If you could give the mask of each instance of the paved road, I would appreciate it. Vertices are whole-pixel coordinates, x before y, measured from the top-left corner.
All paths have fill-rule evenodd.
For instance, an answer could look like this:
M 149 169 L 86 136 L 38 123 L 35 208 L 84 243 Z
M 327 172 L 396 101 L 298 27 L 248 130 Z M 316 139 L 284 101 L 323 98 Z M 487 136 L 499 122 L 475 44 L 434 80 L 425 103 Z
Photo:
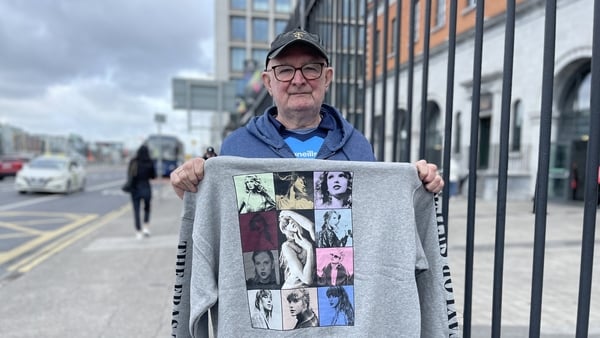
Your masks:
M 166 183 L 162 182 L 155 186 L 151 227 L 153 234 L 150 238 L 140 241 L 134 238 L 133 217 L 129 205 L 114 212 L 111 217 L 92 224 L 50 252 L 45 262 L 24 274 L 0 281 L 0 338 L 61 337 L 116 337 L 170 337 L 171 300 L 174 277 L 174 267 L 181 203 L 169 189 L 164 189 Z

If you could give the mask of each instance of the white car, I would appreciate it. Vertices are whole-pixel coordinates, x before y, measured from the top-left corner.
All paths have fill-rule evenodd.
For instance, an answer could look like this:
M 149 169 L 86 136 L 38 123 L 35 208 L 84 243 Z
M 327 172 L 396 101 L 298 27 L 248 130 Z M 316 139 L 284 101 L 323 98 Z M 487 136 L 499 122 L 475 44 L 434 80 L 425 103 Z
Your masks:
M 74 158 L 66 156 L 54 155 L 43 155 L 33 159 L 18 172 L 15 179 L 15 188 L 19 193 L 34 192 L 39 192 L 62 193 L 67 194 L 74 191 L 80 191 L 84 189 L 86 180 L 86 172 L 81 162 Z

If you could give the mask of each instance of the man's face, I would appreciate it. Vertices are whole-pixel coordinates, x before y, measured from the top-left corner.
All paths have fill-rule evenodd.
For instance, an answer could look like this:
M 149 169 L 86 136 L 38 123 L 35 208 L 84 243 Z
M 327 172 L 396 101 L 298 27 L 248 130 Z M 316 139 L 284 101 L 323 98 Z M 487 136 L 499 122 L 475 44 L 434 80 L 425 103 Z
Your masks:
M 293 300 L 289 301 L 290 314 L 293 316 L 296 316 L 300 314 L 306 310 L 306 304 L 300 299 L 296 299 L 298 300 Z
M 270 257 L 267 253 L 261 252 L 255 256 L 254 260 L 255 268 L 255 273 L 260 282 L 265 282 L 269 281 L 270 276 L 273 270 L 273 263 Z
M 277 80 L 272 71 L 263 72 L 263 83 L 272 96 L 279 113 L 288 116 L 298 113 L 318 114 L 324 99 L 327 88 L 332 79 L 334 69 L 324 66 L 321 77 L 313 80 L 306 80 L 299 69 L 297 70 L 292 80 L 288 82 L 282 82 Z M 309 63 L 321 62 L 325 62 L 324 58 L 314 54 L 312 50 L 307 50 L 308 47 L 301 45 L 294 45 L 289 47 L 274 59 L 269 61 L 267 69 L 279 65 L 288 65 L 299 68 Z

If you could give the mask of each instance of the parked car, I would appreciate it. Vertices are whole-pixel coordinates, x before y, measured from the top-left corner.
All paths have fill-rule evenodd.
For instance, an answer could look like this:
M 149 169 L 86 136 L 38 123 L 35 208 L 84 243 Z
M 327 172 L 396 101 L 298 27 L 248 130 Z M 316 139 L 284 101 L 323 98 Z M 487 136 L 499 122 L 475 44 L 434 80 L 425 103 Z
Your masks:
M 73 157 L 56 155 L 43 155 L 33 159 L 18 172 L 15 179 L 15 188 L 19 193 L 34 192 L 39 192 L 62 193 L 67 194 L 76 191 L 80 191 L 84 189 L 86 180 L 86 171 L 82 163 Z
M 8 154 L 0 156 L 0 180 L 4 179 L 4 177 L 11 176 L 15 176 L 18 171 L 22 169 L 23 165 L 29 162 L 32 157 L 28 155 L 24 154 Z

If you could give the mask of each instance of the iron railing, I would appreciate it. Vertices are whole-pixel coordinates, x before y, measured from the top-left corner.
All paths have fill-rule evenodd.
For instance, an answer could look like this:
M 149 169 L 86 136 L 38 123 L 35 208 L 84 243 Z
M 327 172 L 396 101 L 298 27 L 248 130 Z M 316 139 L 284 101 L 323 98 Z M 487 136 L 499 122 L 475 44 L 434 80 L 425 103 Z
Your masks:
M 339 107 L 348 119 L 372 141 L 377 158 L 383 161 L 414 161 L 415 155 L 436 162 L 442 168 L 445 181 L 450 182 L 450 162 L 452 157 L 459 158 L 468 168 L 468 185 L 467 198 L 466 239 L 449 238 L 465 246 L 464 291 L 462 326 L 463 337 L 471 337 L 475 224 L 478 197 L 491 195 L 479 193 L 479 181 L 491 176 L 494 181 L 496 210 L 491 332 L 491 337 L 501 337 L 501 324 L 507 200 L 517 198 L 533 201 L 535 215 L 529 325 L 529 337 L 540 337 L 548 199 L 568 200 L 568 167 L 552 151 L 560 142 L 569 154 L 568 140 L 552 138 L 553 129 L 557 129 L 557 103 L 563 96 L 555 97 L 557 28 L 563 33 L 569 27 L 557 26 L 557 13 L 583 7 L 593 13 L 593 21 L 586 26 L 588 30 L 574 33 L 593 36 L 588 44 L 591 54 L 582 56 L 583 62 L 591 62 L 591 93 L 600 93 L 600 1 L 584 0 L 513 0 L 489 2 L 477 0 L 475 7 L 465 7 L 468 1 L 446 0 L 446 38 L 439 42 L 439 33 L 431 30 L 432 0 L 351 0 L 345 1 L 325 0 L 301 1 L 306 7 L 295 11 L 289 26 L 305 25 L 305 29 L 320 34 L 331 55 L 335 78 L 326 98 L 327 102 Z M 591 95 L 588 125 L 584 140 L 587 144 L 584 185 L 583 223 L 576 330 L 576 337 L 588 337 L 598 189 L 600 95 Z M 529 128 L 535 128 L 539 140 L 524 143 L 516 153 L 511 147 L 511 134 L 515 116 L 512 110 L 513 89 L 524 81 L 534 81 L 529 74 L 515 73 L 515 61 L 524 62 L 515 56 L 515 40 L 528 37 L 516 34 L 516 21 L 525 24 L 541 15 L 543 19 L 543 42 L 535 42 L 543 51 L 541 58 L 528 60 L 532 67 L 542 65 L 540 90 L 525 97 L 539 103 L 539 111 L 531 114 Z M 483 55 L 485 33 L 504 36 L 503 55 Z M 429 145 L 430 121 L 439 121 L 443 135 L 442 150 Z M 433 120 L 432 96 L 445 94 L 443 119 Z M 470 116 L 457 121 L 457 98 L 463 99 L 469 96 Z M 456 69 L 460 66 L 464 74 L 465 64 L 470 64 L 472 75 L 468 83 L 455 81 Z M 486 92 L 501 97 L 499 106 L 489 106 L 481 92 L 485 85 Z M 460 123 L 469 126 L 469 138 L 453 134 L 453 124 Z M 444 217 L 448 219 L 450 194 L 448 183 L 442 195 Z M 484 65 L 490 62 L 502 64 L 499 72 L 484 75 Z M 454 143 L 468 139 L 466 154 L 458 154 Z M 264 100 L 256 104 L 255 114 L 259 114 L 268 103 L 268 96 L 263 95 Z M 466 28 L 457 16 L 471 15 L 474 21 Z M 445 89 L 431 88 L 432 75 L 439 83 L 445 83 Z M 445 81 L 439 82 L 441 69 L 445 69 Z M 470 61 L 465 61 L 465 50 L 471 50 Z M 562 189 L 549 189 L 551 180 Z M 489 132 L 490 146 L 481 136 Z M 437 67 L 435 75 L 431 73 L 432 59 Z M 536 53 L 524 56 L 522 52 L 519 57 L 535 58 Z M 501 86 L 490 86 L 496 77 Z M 419 127 L 413 127 L 413 121 L 420 121 Z M 461 53 L 461 62 L 457 62 L 457 53 Z M 500 128 L 488 128 L 490 123 Z M 492 122 L 482 123 L 482 118 Z

